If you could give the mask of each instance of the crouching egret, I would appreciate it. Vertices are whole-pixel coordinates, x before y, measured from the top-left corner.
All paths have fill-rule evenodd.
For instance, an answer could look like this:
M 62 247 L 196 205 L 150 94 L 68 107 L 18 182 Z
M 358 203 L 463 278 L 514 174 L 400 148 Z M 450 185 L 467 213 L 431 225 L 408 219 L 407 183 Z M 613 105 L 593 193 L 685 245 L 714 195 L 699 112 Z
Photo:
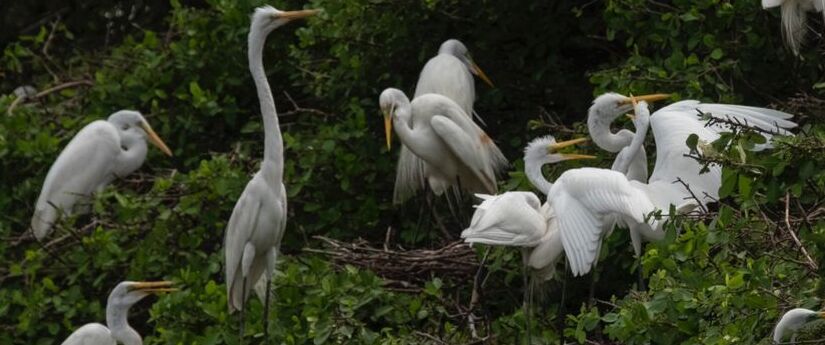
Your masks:
M 31 227 L 36 238 L 41 241 L 50 234 L 54 225 L 63 214 L 82 213 L 88 211 L 91 194 L 100 191 L 115 179 L 127 176 L 142 166 L 147 154 L 147 139 L 170 157 L 172 152 L 154 131 L 142 115 L 138 111 L 122 110 L 112 114 L 106 121 L 98 120 L 87 125 L 69 142 L 49 169 L 40 194 L 35 206 L 35 210 L 31 222 Z
M 795 332 L 805 324 L 816 319 L 825 319 L 825 311 L 814 311 L 802 308 L 796 308 L 788 311 L 781 317 L 774 329 L 773 336 L 773 342 L 777 344 L 781 343 L 785 336 L 788 332 L 792 333 L 791 338 L 791 343 L 795 343 Z
M 139 333 L 128 324 L 128 314 L 130 307 L 150 294 L 177 291 L 177 289 L 171 287 L 173 283 L 169 281 L 147 282 L 139 282 L 125 281 L 118 284 L 110 294 L 107 301 L 106 310 L 106 326 L 99 323 L 89 323 L 76 330 L 61 345 L 113 345 L 120 343 L 127 345 L 142 345 L 142 339 Z

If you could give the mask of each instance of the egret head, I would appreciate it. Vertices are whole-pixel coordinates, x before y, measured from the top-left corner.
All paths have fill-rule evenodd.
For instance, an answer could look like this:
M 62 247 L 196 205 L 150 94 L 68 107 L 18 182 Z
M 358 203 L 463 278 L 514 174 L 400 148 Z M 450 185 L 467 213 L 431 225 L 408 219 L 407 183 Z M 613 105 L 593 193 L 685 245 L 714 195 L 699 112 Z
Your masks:
M 254 32 L 259 32 L 264 34 L 268 34 L 273 30 L 296 19 L 305 18 L 317 14 L 320 10 L 281 11 L 269 5 L 256 8 L 252 17 L 251 30 Z
M 381 94 L 379 98 L 379 103 L 384 119 L 386 144 L 388 151 L 391 149 L 391 142 L 394 117 L 405 121 L 409 116 L 410 111 L 409 106 L 410 102 L 408 98 L 401 90 L 394 88 L 386 88 Z
M 592 159 L 596 158 L 595 156 L 572 153 L 558 153 L 561 149 L 587 141 L 587 138 L 579 138 L 560 142 L 556 142 L 555 138 L 551 135 L 537 138 L 531 141 L 525 149 L 525 154 L 524 158 L 525 162 L 539 162 L 547 164 L 555 163 L 567 160 L 584 159 Z
M 609 92 L 596 97 L 589 111 L 591 117 L 594 116 L 600 120 L 611 122 L 621 115 L 633 110 L 633 101 L 631 97 L 625 96 L 617 93 Z M 669 98 L 670 94 L 649 94 L 651 95 L 636 96 L 632 98 L 638 101 L 653 102 Z
M 172 287 L 173 283 L 169 281 L 143 282 L 124 281 L 118 284 L 109 295 L 107 307 L 126 309 L 151 294 L 156 294 L 160 293 L 177 291 L 177 289 Z
M 631 119 L 634 124 L 635 128 L 640 129 L 645 129 L 649 127 L 650 113 L 648 103 L 642 100 L 637 102 L 635 97 L 632 97 L 632 102 L 634 109 L 634 114 L 632 115 L 628 114 L 627 116 Z
M 465 64 L 472 74 L 476 75 L 491 87 L 495 87 L 489 78 L 473 60 L 466 47 L 463 43 L 456 39 L 450 39 L 444 42 L 443 42 L 439 49 L 439 54 L 449 54 L 455 56 Z
M 140 112 L 129 110 L 120 110 L 111 115 L 107 120 L 114 125 L 124 138 L 134 138 L 139 137 L 147 139 L 167 155 L 172 156 L 172 152 L 154 131 Z

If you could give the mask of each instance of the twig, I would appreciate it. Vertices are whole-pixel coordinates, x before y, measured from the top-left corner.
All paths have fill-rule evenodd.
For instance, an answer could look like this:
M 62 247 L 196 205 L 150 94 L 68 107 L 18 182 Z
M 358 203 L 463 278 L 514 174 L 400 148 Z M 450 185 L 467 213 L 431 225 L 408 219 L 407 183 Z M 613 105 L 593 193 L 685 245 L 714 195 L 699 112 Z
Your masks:
M 807 251 L 800 241 L 791 227 L 790 219 L 789 214 L 789 202 L 790 198 L 789 193 L 786 192 L 785 201 L 785 221 L 786 227 L 793 240 L 808 261 L 808 266 L 814 271 L 818 270 L 818 266 L 808 253 Z
M 693 199 L 697 202 L 699 208 L 701 209 L 703 214 L 708 212 L 708 210 L 704 204 L 694 193 L 691 189 L 689 185 L 679 177 L 677 177 L 676 181 L 672 182 L 675 183 L 681 183 L 690 194 Z
M 88 80 L 78 80 L 64 83 L 53 87 L 40 92 L 33 96 L 29 97 L 19 97 L 14 100 L 7 110 L 7 115 L 9 116 L 13 115 L 14 109 L 21 103 L 28 99 L 38 99 L 47 95 L 64 89 L 82 85 L 90 86 L 94 85 L 92 81 Z
M 311 113 L 324 116 L 332 116 L 332 114 L 325 112 L 321 110 L 310 108 L 304 108 L 298 105 L 290 95 L 285 91 L 282 92 L 293 106 L 293 110 L 278 114 L 280 118 L 280 116 L 288 116 L 295 115 L 299 113 Z

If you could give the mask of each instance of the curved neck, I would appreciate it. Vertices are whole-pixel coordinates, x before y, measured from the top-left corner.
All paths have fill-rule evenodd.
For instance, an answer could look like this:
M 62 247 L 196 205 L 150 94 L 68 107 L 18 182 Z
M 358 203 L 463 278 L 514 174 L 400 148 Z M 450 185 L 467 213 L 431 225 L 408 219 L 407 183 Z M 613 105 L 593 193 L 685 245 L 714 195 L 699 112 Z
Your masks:
M 106 312 L 107 326 L 109 329 L 113 338 L 124 345 L 142 345 L 142 338 L 128 323 L 127 314 L 128 316 L 129 306 L 124 307 L 122 306 L 108 304 Z
M 598 110 L 591 108 L 589 112 L 587 121 L 588 125 L 588 130 L 593 141 L 596 145 L 605 150 L 611 152 L 617 152 L 631 143 L 633 136 L 633 132 L 623 129 L 616 133 L 612 133 L 610 128 L 611 122 L 605 121 L 603 116 L 593 113 Z M 616 117 L 611 117 L 609 118 L 613 119 Z
M 534 187 L 538 189 L 547 196 L 554 184 L 546 179 L 543 174 L 542 167 L 546 164 L 552 163 L 546 155 L 539 159 L 530 158 L 530 156 L 535 157 L 535 155 L 531 155 L 528 153 L 525 154 L 525 173 L 528 179 Z
M 419 145 L 422 141 L 415 138 L 416 134 L 411 126 L 411 105 L 409 99 L 405 96 L 404 98 L 396 101 L 395 106 L 396 108 L 392 115 L 393 127 L 401 142 L 414 153 L 420 157 L 422 153 L 426 151 Z
M 140 139 L 138 140 L 134 140 L 122 141 L 122 147 L 120 153 L 117 158 L 118 164 L 116 165 L 114 173 L 119 177 L 123 177 L 130 174 L 140 168 L 144 162 L 148 151 L 147 144 L 145 139 Z
M 268 33 L 260 32 L 252 27 L 248 37 L 248 50 L 249 68 L 255 84 L 258 97 L 260 103 L 261 113 L 263 120 L 265 134 L 264 145 L 264 163 L 272 163 L 270 164 L 262 164 L 261 169 L 267 181 L 272 182 L 276 185 L 280 185 L 283 173 L 283 141 L 279 126 L 279 122 L 270 86 L 266 77 L 262 60 L 263 50 L 266 39 Z

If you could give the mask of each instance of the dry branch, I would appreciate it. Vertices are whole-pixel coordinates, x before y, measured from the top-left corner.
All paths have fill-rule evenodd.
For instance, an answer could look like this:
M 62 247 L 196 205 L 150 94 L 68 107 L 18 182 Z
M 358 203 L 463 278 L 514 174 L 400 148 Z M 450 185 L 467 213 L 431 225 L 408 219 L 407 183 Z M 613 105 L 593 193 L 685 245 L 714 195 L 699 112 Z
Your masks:
M 436 276 L 445 279 L 453 279 L 465 281 L 472 279 L 478 268 L 478 264 L 475 252 L 465 243 L 458 241 L 436 249 L 420 249 L 406 250 L 399 248 L 394 249 L 373 247 L 365 240 L 359 239 L 351 243 L 344 242 L 321 236 L 313 237 L 325 243 L 325 249 L 304 248 L 304 251 L 328 256 L 337 267 L 348 265 L 369 269 L 384 279 L 386 285 L 389 289 L 401 291 L 417 291 L 427 282 Z

